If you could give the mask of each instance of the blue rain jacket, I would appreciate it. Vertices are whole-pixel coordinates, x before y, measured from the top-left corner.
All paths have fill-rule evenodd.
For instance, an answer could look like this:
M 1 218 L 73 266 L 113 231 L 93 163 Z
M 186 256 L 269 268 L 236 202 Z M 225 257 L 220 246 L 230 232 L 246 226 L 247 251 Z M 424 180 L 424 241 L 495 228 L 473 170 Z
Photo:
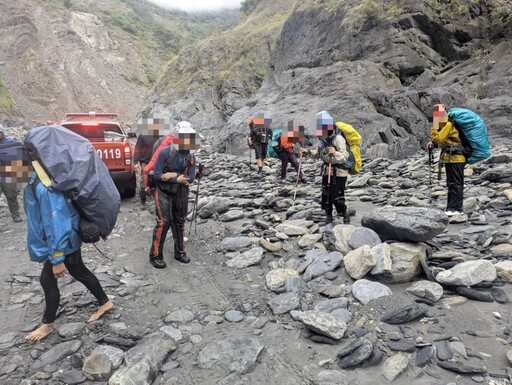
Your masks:
M 67 255 L 79 249 L 82 242 L 78 232 L 79 224 L 79 214 L 71 202 L 60 192 L 45 186 L 34 176 L 29 184 L 24 188 L 24 208 L 27 218 L 27 240 L 30 259 L 35 262 L 44 262 L 48 260 L 53 264 L 62 263 Z

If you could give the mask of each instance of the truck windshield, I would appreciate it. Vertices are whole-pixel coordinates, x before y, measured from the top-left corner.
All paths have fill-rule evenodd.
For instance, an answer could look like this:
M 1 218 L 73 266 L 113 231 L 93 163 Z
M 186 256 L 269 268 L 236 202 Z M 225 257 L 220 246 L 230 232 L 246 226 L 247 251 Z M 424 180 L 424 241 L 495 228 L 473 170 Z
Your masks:
M 124 135 L 121 129 L 117 124 L 102 123 L 90 123 L 62 123 L 61 125 L 66 128 L 88 139 L 97 140 L 102 140 L 111 133 L 122 135 Z

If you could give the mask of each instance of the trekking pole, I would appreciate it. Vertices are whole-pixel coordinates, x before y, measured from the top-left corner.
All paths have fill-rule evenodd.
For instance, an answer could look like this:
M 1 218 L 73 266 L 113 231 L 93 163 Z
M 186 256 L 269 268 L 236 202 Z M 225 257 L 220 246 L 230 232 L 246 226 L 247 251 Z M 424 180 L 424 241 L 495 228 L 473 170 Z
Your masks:
M 250 171 L 252 169 L 251 165 L 252 167 L 252 151 L 250 145 L 249 148 L 250 158 L 249 167 Z
M 196 178 L 198 182 L 194 204 L 194 208 L 192 212 L 192 216 L 190 225 L 189 230 L 189 235 L 191 232 L 193 224 L 195 226 L 194 230 L 196 234 L 197 228 L 197 215 L 198 203 L 200 187 L 200 183 L 202 175 L 204 170 L 204 166 L 200 163 L 198 166 L 198 171 L 197 176 Z
M 300 175 L 302 168 L 302 161 L 303 153 L 301 152 L 299 163 L 299 166 L 297 171 L 297 175 L 295 189 L 294 193 L 293 202 L 292 206 L 294 206 L 294 202 L 295 203 L 298 186 Z
M 429 178 L 429 203 L 431 204 L 433 200 L 432 195 L 432 174 L 433 154 L 433 150 L 431 144 L 428 148 L 428 158 Z

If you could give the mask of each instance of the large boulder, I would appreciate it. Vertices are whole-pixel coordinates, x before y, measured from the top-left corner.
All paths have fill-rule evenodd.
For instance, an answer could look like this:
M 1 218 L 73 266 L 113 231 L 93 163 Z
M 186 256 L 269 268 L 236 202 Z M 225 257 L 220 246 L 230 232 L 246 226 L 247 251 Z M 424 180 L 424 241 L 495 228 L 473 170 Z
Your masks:
M 413 207 L 398 207 L 386 206 L 365 214 L 360 221 L 362 225 L 375 231 L 379 236 L 382 241 L 391 240 L 406 242 L 423 242 L 431 239 L 441 233 L 447 228 L 448 222 L 448 216 L 442 211 L 437 209 Z
M 347 272 L 353 279 L 359 279 L 365 276 L 368 272 L 374 268 L 376 264 L 376 260 L 374 255 L 371 250 L 370 246 L 364 245 L 346 254 L 343 258 L 344 265 Z
M 389 255 L 391 259 L 391 266 L 389 270 L 384 270 L 379 274 L 374 275 L 380 280 L 390 283 L 402 283 L 410 281 L 421 272 L 421 261 L 426 259 L 427 255 L 426 247 L 424 244 L 406 243 L 398 242 L 389 244 Z
M 352 225 L 336 225 L 332 230 L 332 236 L 334 245 L 337 250 L 344 254 L 348 253 L 351 249 L 349 242 L 349 237 L 352 232 L 355 231 L 356 227 Z
M 477 260 L 475 261 L 469 261 L 458 264 L 452 268 L 441 272 L 436 275 L 436 280 L 442 284 L 458 286 L 470 286 L 475 285 L 484 281 L 494 281 L 497 276 L 496 269 L 490 261 L 486 260 Z

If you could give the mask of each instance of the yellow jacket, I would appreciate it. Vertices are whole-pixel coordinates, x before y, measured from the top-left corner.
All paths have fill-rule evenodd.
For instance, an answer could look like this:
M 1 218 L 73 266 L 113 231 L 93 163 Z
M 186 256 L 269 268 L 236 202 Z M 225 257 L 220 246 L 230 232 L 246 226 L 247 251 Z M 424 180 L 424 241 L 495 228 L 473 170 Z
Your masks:
M 462 142 L 460 138 L 458 130 L 453 126 L 452 122 L 448 122 L 439 128 L 431 127 L 431 137 L 433 142 L 443 149 L 442 163 L 465 163 L 466 159 L 464 155 L 460 154 L 460 150 L 462 149 Z

